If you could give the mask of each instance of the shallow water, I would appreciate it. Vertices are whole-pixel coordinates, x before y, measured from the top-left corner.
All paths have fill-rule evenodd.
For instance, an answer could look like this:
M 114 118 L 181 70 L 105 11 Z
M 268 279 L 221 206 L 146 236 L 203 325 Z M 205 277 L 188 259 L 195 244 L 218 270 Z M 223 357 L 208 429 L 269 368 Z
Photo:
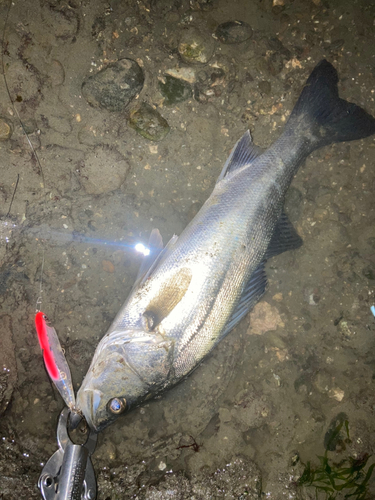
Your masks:
M 33 323 L 36 303 L 39 297 L 66 351 L 76 388 L 82 380 L 97 344 L 130 291 L 142 257 L 133 248 L 138 241 L 146 244 L 151 228 L 158 227 L 165 241 L 181 232 L 207 198 L 233 145 L 249 127 L 255 143 L 265 148 L 277 138 L 310 71 L 325 56 L 339 71 L 341 96 L 360 105 L 375 115 L 374 4 L 367 2 L 287 1 L 277 9 L 271 1 L 149 2 L 47 1 L 15 1 L 11 7 L 5 33 L 4 66 L 10 92 L 42 165 L 44 181 L 10 103 L 3 80 L 0 81 L 0 115 L 13 123 L 13 137 L 0 143 L 0 275 L 1 341 L 16 355 L 6 382 L 11 400 L 0 421 L 0 498 L 40 498 L 36 485 L 43 464 L 56 449 L 56 422 L 63 405 L 58 393 L 54 393 L 44 369 Z M 359 141 L 334 145 L 313 153 L 299 171 L 288 194 L 286 208 L 305 244 L 299 249 L 272 259 L 268 264 L 269 289 L 257 308 L 225 339 L 191 377 L 162 397 L 120 420 L 100 435 L 93 462 L 99 478 L 99 498 L 126 498 L 149 493 L 149 485 L 157 483 L 164 471 L 183 471 L 188 477 L 200 471 L 214 472 L 238 456 L 255 463 L 261 472 L 264 498 L 313 498 L 314 490 L 303 491 L 295 484 L 308 460 L 318 465 L 317 455 L 324 454 L 324 437 L 333 418 L 344 412 L 349 423 L 350 443 L 342 439 L 330 456 L 336 461 L 375 452 L 374 425 L 374 319 L 370 311 L 375 277 L 374 173 L 375 147 L 374 137 Z M 124 56 L 136 60 L 144 70 L 145 82 L 139 97 L 120 113 L 91 107 L 80 92 L 83 80 L 105 65 Z M 170 132 L 161 142 L 151 142 L 126 124 L 129 112 L 141 100 L 153 105 L 168 122 Z M 195 98 L 164 106 L 158 80 L 178 65 L 196 70 Z M 191 26 L 214 42 L 212 58 L 205 64 L 182 64 L 177 53 L 179 36 Z M 254 35 L 245 42 L 227 45 L 211 37 L 218 24 L 235 19 L 249 23 Z M 20 178 L 9 218 L 5 219 L 19 174 Z M 0 2 L 0 19 L 5 20 L 8 2 Z M 121 172 L 105 169 L 109 166 L 123 165 Z M 375 498 L 373 484 L 367 498 Z

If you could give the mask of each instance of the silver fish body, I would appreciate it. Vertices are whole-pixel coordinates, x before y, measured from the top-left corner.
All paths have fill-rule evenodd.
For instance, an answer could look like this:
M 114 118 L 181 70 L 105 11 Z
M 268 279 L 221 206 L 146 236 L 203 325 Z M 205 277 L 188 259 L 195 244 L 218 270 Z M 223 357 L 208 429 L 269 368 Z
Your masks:
M 326 61 L 322 61 L 312 73 L 281 137 L 262 155 L 252 143 L 248 131 L 236 145 L 211 195 L 196 216 L 179 237 L 174 237 L 162 251 L 158 231 L 152 232 L 151 243 L 155 248 L 155 258 L 145 266 L 130 295 L 96 350 L 92 363 L 77 396 L 77 404 L 91 428 L 100 431 L 124 413 L 171 387 L 192 371 L 256 303 L 264 292 L 266 284 L 264 265 L 266 259 L 285 250 L 299 247 L 301 241 L 282 212 L 285 194 L 298 168 L 311 151 L 329 143 L 360 138 L 375 133 L 375 120 L 360 108 L 337 98 L 337 71 Z

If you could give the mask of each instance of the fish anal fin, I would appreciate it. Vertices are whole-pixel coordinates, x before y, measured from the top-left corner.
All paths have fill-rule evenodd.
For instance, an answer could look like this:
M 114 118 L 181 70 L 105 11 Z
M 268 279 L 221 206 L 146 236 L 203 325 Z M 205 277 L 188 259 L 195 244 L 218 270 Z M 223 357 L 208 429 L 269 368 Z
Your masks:
M 303 242 L 301 238 L 297 233 L 295 229 L 289 219 L 287 215 L 283 212 L 278 221 L 275 227 L 274 232 L 265 255 L 265 259 L 268 259 L 289 250 L 297 249 L 301 246 Z

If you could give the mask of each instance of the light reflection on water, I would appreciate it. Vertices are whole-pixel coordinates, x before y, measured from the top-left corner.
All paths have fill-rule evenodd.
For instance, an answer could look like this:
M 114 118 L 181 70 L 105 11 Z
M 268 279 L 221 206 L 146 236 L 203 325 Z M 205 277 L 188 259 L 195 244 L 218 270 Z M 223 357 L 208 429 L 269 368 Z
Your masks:
M 95 245 L 112 246 L 137 252 L 147 256 L 155 249 L 149 248 L 142 243 L 136 240 L 135 236 L 126 236 L 115 239 L 102 238 L 89 236 L 75 232 L 58 230 L 53 230 L 43 225 L 43 226 L 28 228 L 23 228 L 22 233 L 33 237 L 37 239 L 52 240 L 56 243 L 61 245 L 75 241 L 81 243 L 86 243 L 90 245 Z M 11 221 L 0 220 L 0 247 L 10 243 L 14 237 L 13 233 L 16 229 L 21 229 L 22 226 Z
M 8 243 L 11 241 L 12 232 L 17 226 L 18 225 L 11 221 L 6 221 L 0 220 L 0 245 Z

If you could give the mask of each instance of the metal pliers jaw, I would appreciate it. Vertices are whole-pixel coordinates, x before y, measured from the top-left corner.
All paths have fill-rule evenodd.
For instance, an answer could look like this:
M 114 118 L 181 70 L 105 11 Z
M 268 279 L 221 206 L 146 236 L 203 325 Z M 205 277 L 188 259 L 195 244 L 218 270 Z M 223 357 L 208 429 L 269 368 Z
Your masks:
M 77 445 L 72 442 L 69 437 L 67 424 L 69 415 L 71 410 L 67 407 L 62 410 L 59 419 L 57 429 L 57 440 L 59 448 L 50 458 L 44 467 L 38 481 L 38 486 L 44 500 L 95 500 L 97 491 L 95 475 L 90 456 L 94 451 L 97 440 L 97 434 L 91 430 L 84 445 Z

